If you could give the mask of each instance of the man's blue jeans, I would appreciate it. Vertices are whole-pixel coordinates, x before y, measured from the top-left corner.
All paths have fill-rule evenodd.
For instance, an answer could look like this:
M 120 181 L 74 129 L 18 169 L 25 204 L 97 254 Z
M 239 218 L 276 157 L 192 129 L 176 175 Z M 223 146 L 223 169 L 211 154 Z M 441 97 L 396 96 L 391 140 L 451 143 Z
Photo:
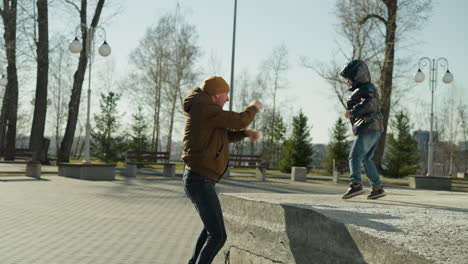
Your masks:
M 369 133 L 358 134 L 356 139 L 354 142 L 349 155 L 350 181 L 353 184 L 361 184 L 361 170 L 363 164 L 370 184 L 372 188 L 380 188 L 381 184 L 379 175 L 373 160 L 374 152 L 378 144 L 380 138 L 381 132 L 367 132 Z
M 189 264 L 210 264 L 216 255 L 223 246 L 227 238 L 221 206 L 214 187 L 215 186 L 215 182 L 207 177 L 202 176 L 190 170 L 185 170 L 183 177 L 184 188 L 187 195 L 191 200 L 195 207 L 203 223 L 204 227 L 197 241 L 192 257 L 189 262 Z

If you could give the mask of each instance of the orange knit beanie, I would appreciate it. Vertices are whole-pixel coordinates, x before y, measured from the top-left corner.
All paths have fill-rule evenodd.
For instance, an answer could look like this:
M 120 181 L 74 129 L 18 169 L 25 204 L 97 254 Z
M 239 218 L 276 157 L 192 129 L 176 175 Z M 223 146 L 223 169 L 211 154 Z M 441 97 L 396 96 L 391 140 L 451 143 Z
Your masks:
M 223 93 L 225 93 L 229 92 L 229 86 L 223 78 L 218 76 L 210 76 L 203 81 L 203 84 L 201 88 L 211 96 Z

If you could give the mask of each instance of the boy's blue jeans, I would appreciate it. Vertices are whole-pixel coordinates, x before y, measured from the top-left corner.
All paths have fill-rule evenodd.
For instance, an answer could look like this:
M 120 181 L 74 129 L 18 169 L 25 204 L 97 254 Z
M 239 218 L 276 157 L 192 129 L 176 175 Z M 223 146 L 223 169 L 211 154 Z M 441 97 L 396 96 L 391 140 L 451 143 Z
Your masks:
M 369 133 L 358 134 L 356 139 L 353 144 L 349 155 L 350 181 L 353 184 L 361 184 L 361 171 L 362 165 L 364 166 L 369 182 L 372 188 L 380 188 L 381 184 L 379 175 L 373 160 L 374 153 L 377 146 L 380 138 L 381 132 L 367 132 Z
M 190 170 L 185 170 L 183 177 L 184 188 L 187 195 L 191 200 L 195 207 L 203 223 L 204 227 L 197 241 L 192 257 L 189 262 L 189 264 L 210 264 L 216 255 L 223 246 L 227 238 L 221 206 L 214 187 L 215 186 L 215 182 L 207 177 L 202 176 Z

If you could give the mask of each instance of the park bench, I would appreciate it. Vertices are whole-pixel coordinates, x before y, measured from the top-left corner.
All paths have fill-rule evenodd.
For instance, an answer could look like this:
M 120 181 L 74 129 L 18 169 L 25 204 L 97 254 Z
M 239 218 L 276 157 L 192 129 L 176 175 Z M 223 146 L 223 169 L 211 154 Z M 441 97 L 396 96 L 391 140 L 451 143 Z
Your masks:
M 170 158 L 170 152 L 159 152 L 137 151 L 128 151 L 126 154 L 126 175 L 129 177 L 135 177 L 137 173 L 137 169 L 139 165 L 164 165 L 163 176 L 175 177 L 175 164 L 169 162 Z
M 264 180 L 265 175 L 265 171 L 266 169 L 263 163 L 263 161 L 260 155 L 250 155 L 234 154 L 230 154 L 228 168 L 225 174 L 225 176 L 229 177 L 230 175 L 230 167 L 241 168 L 255 168 L 256 170 L 256 178 L 260 180 Z
M 39 161 L 32 161 L 33 150 L 29 149 L 21 148 L 16 148 L 12 156 L 14 156 L 14 160 L 0 160 L 0 163 L 17 164 L 26 164 L 26 176 L 33 177 L 39 179 L 41 175 L 41 162 Z M 8 150 L 4 149 L 0 149 L 0 153 L 3 157 L 7 154 L 12 154 L 7 152 Z

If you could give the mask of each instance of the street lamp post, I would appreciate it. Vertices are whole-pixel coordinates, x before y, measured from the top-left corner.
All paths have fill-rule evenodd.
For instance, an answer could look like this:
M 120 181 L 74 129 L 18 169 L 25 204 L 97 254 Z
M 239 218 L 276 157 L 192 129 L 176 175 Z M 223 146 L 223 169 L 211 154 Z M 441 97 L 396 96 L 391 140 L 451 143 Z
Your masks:
M 230 96 L 229 107 L 229 111 L 232 111 L 233 105 L 233 100 L 234 80 L 234 70 L 235 54 L 235 50 L 236 30 L 236 26 L 237 6 L 237 0 L 235 0 L 234 11 L 233 30 L 232 52 L 231 63 L 231 67 L 230 86 Z
M 77 33 L 80 29 L 84 31 L 86 35 L 86 56 L 89 62 L 88 75 L 87 107 L 86 129 L 85 138 L 85 158 L 84 163 L 91 163 L 90 156 L 90 114 L 91 92 L 91 83 L 92 61 L 93 57 L 92 56 L 94 49 L 94 37 L 96 32 L 102 32 L 104 37 L 104 41 L 101 45 L 98 50 L 99 54 L 104 57 L 110 55 L 111 51 L 110 47 L 106 41 L 106 34 L 105 29 L 99 26 L 95 27 L 88 27 L 83 24 L 81 24 L 76 27 L 75 34 L 75 39 L 70 43 L 69 48 L 72 53 L 77 53 L 81 52 L 83 46 L 79 40 L 78 41 Z
M 423 82 L 425 78 L 424 74 L 421 70 L 422 67 L 429 66 L 429 77 L 428 81 L 431 92 L 431 102 L 430 125 L 428 157 L 428 169 L 427 176 L 433 176 L 433 162 L 434 142 L 433 135 L 434 99 L 434 92 L 436 88 L 438 67 L 439 65 L 446 68 L 446 72 L 444 74 L 442 78 L 443 82 L 447 84 L 453 82 L 453 75 L 449 72 L 448 61 L 445 57 L 440 57 L 436 59 L 431 59 L 427 57 L 422 57 L 419 61 L 419 66 L 417 71 L 414 76 L 414 80 L 417 82 Z

